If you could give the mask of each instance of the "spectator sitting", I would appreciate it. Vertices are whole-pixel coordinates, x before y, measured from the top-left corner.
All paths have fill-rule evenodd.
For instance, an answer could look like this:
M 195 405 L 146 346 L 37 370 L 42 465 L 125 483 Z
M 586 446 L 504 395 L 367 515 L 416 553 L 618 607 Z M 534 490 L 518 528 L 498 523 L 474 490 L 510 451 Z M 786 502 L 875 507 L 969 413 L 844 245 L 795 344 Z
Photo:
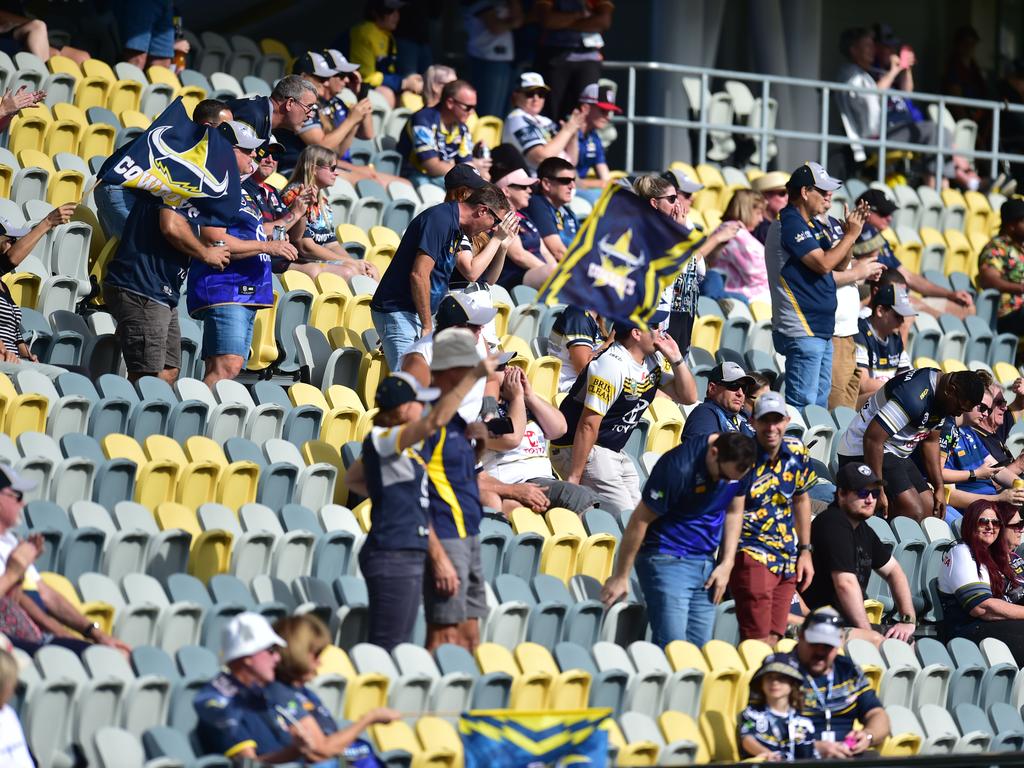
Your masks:
M 935 369 L 910 370 L 892 379 L 872 395 L 841 436 L 838 453 L 840 467 L 849 462 L 867 464 L 876 477 L 885 477 L 888 491 L 882 490 L 878 505 L 878 515 L 892 517 L 905 515 L 919 521 L 928 516 L 944 517 L 945 489 L 939 457 L 939 434 L 946 419 L 956 417 L 976 406 L 985 394 L 984 384 L 976 373 L 965 371 L 944 374 Z M 915 463 L 908 460 L 919 445 L 924 466 L 929 476 L 927 482 Z
M 425 107 L 411 115 L 401 135 L 396 149 L 403 158 L 402 174 L 416 186 L 425 183 L 443 186 L 445 176 L 456 164 L 469 163 L 487 180 L 491 159 L 473 157 L 471 136 L 467 121 L 476 108 L 476 92 L 470 84 L 463 80 L 456 80 L 444 85 L 440 101 L 436 107 Z
M 499 224 L 491 231 L 480 232 L 472 237 L 465 236 L 460 240 L 455 257 L 455 266 L 449 279 L 449 285 L 459 285 L 471 283 L 493 284 L 504 271 L 508 250 L 519 233 L 521 218 L 513 210 L 507 210 Z M 461 164 L 453 167 L 445 176 L 445 202 L 464 201 L 476 190 L 488 185 L 472 165 Z
M 35 764 L 29 751 L 24 732 L 16 710 L 11 705 L 18 685 L 19 665 L 12 653 L 13 649 L 8 638 L 3 638 L 5 648 L 0 651 L 0 755 L 4 760 L 4 765 L 10 768 L 35 768 Z
M 298 133 L 307 122 L 311 114 L 316 110 L 319 94 L 316 85 L 300 76 L 292 74 L 284 77 L 276 83 L 269 97 L 256 96 L 245 98 L 229 99 L 225 102 L 232 115 L 232 119 L 247 124 L 260 138 L 269 139 L 272 132 L 280 129 Z
M 399 712 L 383 706 L 372 709 L 342 729 L 333 715 L 309 686 L 315 678 L 320 664 L 319 657 L 331 640 L 327 627 L 313 614 L 302 614 L 285 618 L 276 623 L 273 629 L 286 644 L 279 651 L 279 661 L 275 670 L 276 681 L 266 686 L 266 699 L 278 704 L 296 720 L 311 715 L 323 736 L 316 759 L 327 762 L 318 762 L 317 766 L 357 765 L 361 768 L 383 768 L 372 747 L 360 734 L 372 725 L 392 722 L 401 716 Z M 329 759 L 336 757 L 344 759 L 342 764 Z
M 739 413 L 749 422 L 751 421 L 754 407 L 758 398 L 762 395 L 770 391 L 774 379 L 767 376 L 763 373 L 755 370 L 745 374 L 752 380 L 752 384 L 744 390 L 745 399 L 744 406 Z
M 684 440 L 714 433 L 737 432 L 753 437 L 754 432 L 742 410 L 746 401 L 745 392 L 756 383 L 738 364 L 724 361 L 708 372 L 708 386 L 706 399 L 695 407 L 687 417 L 681 439 Z
M 1001 292 L 996 327 L 1000 333 L 1012 333 L 1019 336 L 1024 334 L 1024 200 L 1012 198 L 1003 203 L 1000 209 L 1000 233 L 984 246 L 979 256 L 978 286 L 984 288 L 992 288 Z
M 262 216 L 264 233 L 269 236 L 274 235 L 275 228 L 282 227 L 287 231 L 294 227 L 298 231 L 305 232 L 305 218 L 308 206 L 307 200 L 316 197 L 316 189 L 300 189 L 289 205 L 285 205 L 278 190 L 266 180 L 278 170 L 274 140 L 271 136 L 271 142 L 262 155 L 257 154 L 258 161 L 255 172 L 242 183 L 242 187 L 251 197 Z M 295 262 L 271 256 L 272 271 L 279 274 L 292 266 Z
M 43 19 L 26 17 L 4 9 L 0 14 L 0 48 L 12 58 L 21 50 L 25 50 L 45 62 L 55 55 L 61 55 L 71 59 L 80 66 L 91 57 L 89 53 L 83 50 L 69 46 L 64 46 L 59 49 L 50 46 L 48 27 Z M 117 12 L 116 16 L 119 22 L 138 15 L 137 12 L 127 13 Z M 126 2 L 117 4 L 126 8 L 130 6 L 134 10 L 144 3 L 132 4 Z M 23 3 L 12 3 L 7 6 L 20 9 Z M 130 35 L 122 33 L 122 39 L 128 39 Z M 163 66 L 170 66 L 169 58 Z M 168 45 L 174 41 L 172 37 Z
M 404 0 L 367 0 L 365 21 L 351 28 L 348 48 L 351 60 L 359 66 L 363 81 L 378 90 L 392 108 L 396 107 L 399 94 L 406 92 L 421 93 L 423 89 L 422 77 L 418 74 L 403 75 L 398 69 L 397 61 L 398 51 L 394 35 L 400 19 L 400 9 Z
M 1024 604 L 1024 560 L 1018 552 L 1021 543 L 1024 524 L 1020 514 L 1020 505 L 1010 504 L 999 504 L 997 509 L 1002 526 L 1001 543 L 1006 547 L 1010 566 L 1015 576 L 1015 582 L 1006 581 L 1004 587 L 1004 594 L 1009 601 L 1018 605 Z
M 187 302 L 189 314 L 203 321 L 203 340 L 201 353 L 205 363 L 204 383 L 212 389 L 217 380 L 237 378 L 249 355 L 256 313 L 260 308 L 273 307 L 274 301 L 271 274 L 271 256 L 291 262 L 298 256 L 295 247 L 286 240 L 267 240 L 260 211 L 253 197 L 242 187 L 239 210 L 227 227 L 202 226 L 201 233 L 204 242 L 224 242 L 232 258 L 223 269 L 214 269 L 203 263 L 196 264 L 189 272 Z M 255 152 L 265 143 L 243 124 L 228 120 L 216 129 L 233 147 L 238 172 L 243 179 L 253 172 Z
M 739 222 L 735 236 L 715 252 L 709 262 L 711 268 L 725 273 L 724 288 L 727 298 L 738 298 L 747 303 L 754 300 L 770 303 L 771 295 L 765 264 L 763 244 L 755 238 L 753 232 L 764 220 L 765 200 L 761 194 L 750 190 L 741 189 L 734 192 L 723 215 L 723 222 Z
M 524 169 L 518 168 L 498 178 L 495 183 L 506 195 L 513 210 L 517 212 L 520 227 L 518 236 L 511 238 L 504 264 L 497 283 L 508 290 L 517 285 L 527 285 L 534 288 L 540 288 L 557 266 L 557 262 L 545 245 L 536 226 L 524 212 L 528 205 L 539 181 L 530 177 Z
M 522 153 L 527 162 L 530 171 L 536 171 L 542 162 L 548 158 L 559 157 L 575 166 L 578 158 L 578 135 L 585 126 L 585 121 L 581 110 L 575 110 L 560 128 L 553 120 L 542 114 L 546 97 L 550 90 L 541 75 L 535 72 L 526 72 L 521 75 L 519 86 L 512 93 L 513 110 L 505 117 L 502 141 L 513 145 Z
M 810 719 L 801 715 L 804 677 L 790 656 L 782 654 L 768 655 L 750 681 L 749 704 L 739 716 L 737 740 L 743 757 L 762 757 L 767 761 L 792 761 L 798 759 L 813 759 L 816 755 L 814 748 L 814 725 Z
M 437 107 L 441 99 L 441 95 L 445 85 L 458 79 L 456 71 L 451 67 L 445 65 L 435 64 L 428 67 L 424 74 L 423 99 L 425 107 Z
M 700 647 L 711 639 L 716 605 L 723 597 L 733 566 L 743 518 L 744 497 L 752 484 L 749 472 L 755 460 L 754 440 L 738 433 L 705 435 L 672 448 L 659 459 L 644 487 L 643 498 L 630 518 L 620 546 L 613 574 L 604 584 L 600 599 L 609 607 L 626 595 L 634 562 L 647 607 L 654 643 L 662 648 L 674 640 L 686 640 Z M 719 562 L 715 565 L 716 549 Z
M 577 194 L 594 203 L 611 178 L 602 141 L 598 132 L 609 125 L 611 113 L 621 113 L 622 109 L 615 104 L 615 93 L 611 88 L 594 83 L 583 89 L 579 99 L 580 104 L 579 109 L 585 124 L 580 130 L 578 138 L 578 152 L 577 171 L 579 176 Z M 591 170 L 595 173 L 593 177 L 588 177 Z
M 515 367 L 506 367 L 502 383 L 497 418 L 509 420 L 512 431 L 505 434 L 490 432 L 486 440 L 482 463 L 487 478 L 481 473 L 481 498 L 485 505 L 501 510 L 507 516 L 518 506 L 529 506 L 538 512 L 551 507 L 567 508 L 579 514 L 599 504 L 599 498 L 592 490 L 555 478 L 548 455 L 548 440 L 564 435 L 566 428 L 565 418 L 559 410 L 536 393 L 522 370 Z M 533 489 L 526 486 L 535 486 L 546 498 L 534 506 Z
M 761 243 L 765 243 L 771 223 L 777 219 L 780 212 L 788 203 L 788 191 L 786 186 L 789 176 L 781 171 L 771 171 L 758 177 L 751 182 L 751 189 L 763 196 L 765 203 L 764 216 L 762 220 L 752 231 L 753 236 Z
M 955 637 L 965 637 L 975 643 L 989 637 L 999 639 L 1008 646 L 1018 666 L 1024 666 L 1024 606 L 1014 604 L 1007 599 L 1006 585 L 1020 586 L 1009 560 L 1009 553 L 1000 536 L 1003 516 L 1012 514 L 1011 510 L 999 511 L 1003 504 L 994 500 L 981 499 L 972 503 L 965 511 L 961 528 L 962 541 L 954 546 L 943 558 L 943 567 L 939 572 L 938 587 L 944 619 L 939 625 L 942 641 Z
M 524 17 L 521 0 L 473 0 L 464 4 L 463 19 L 466 36 L 467 66 L 469 70 L 469 78 L 481 95 L 479 108 L 482 115 L 500 115 L 506 108 L 512 80 L 512 68 L 515 57 L 515 42 L 513 32 L 523 25 Z
M 751 486 L 746 499 L 737 557 L 730 579 L 730 592 L 734 598 L 741 639 L 758 639 L 773 645 L 785 635 L 790 607 L 796 589 L 809 587 L 814 574 L 811 552 L 811 506 L 807 492 L 816 479 L 807 449 L 798 439 L 784 435 L 790 419 L 784 400 L 778 393 L 770 392 L 760 397 L 755 405 L 753 430 L 757 444 L 757 455 L 751 474 Z
M 548 354 L 556 357 L 562 362 L 558 388 L 560 392 L 569 392 L 581 371 L 585 369 L 603 345 L 608 334 L 601 329 L 601 320 L 597 317 L 596 312 L 569 305 L 558 316 L 552 325 L 548 341 Z
M 574 194 L 577 177 L 574 165 L 561 157 L 552 157 L 543 161 L 538 168 L 539 185 L 538 192 L 532 195 L 526 213 L 536 227 L 543 243 L 557 261 L 561 261 L 578 230 L 579 222 L 569 206 Z
M 464 235 L 472 237 L 498 225 L 507 206 L 507 200 L 500 190 L 489 184 L 472 192 L 466 201 L 442 203 L 428 208 L 415 217 L 408 227 L 373 297 L 371 313 L 389 368 L 398 371 L 401 358 L 415 340 L 433 331 L 432 316 L 447 291 L 455 260 L 455 253 Z
M 1015 423 L 1014 413 L 1019 412 L 1024 404 L 1024 379 L 1018 377 L 1010 387 L 1016 396 L 1012 404 L 1007 403 L 1002 386 L 979 371 L 992 398 L 992 409 L 973 427 L 989 452 L 998 464 L 1017 474 L 1024 472 L 1024 454 L 1015 457 L 1007 446 L 1006 441 Z
M 900 331 L 906 317 L 912 317 L 916 315 L 902 286 L 892 284 L 878 290 L 871 299 L 869 317 L 859 319 L 858 333 L 855 338 L 857 363 L 860 380 L 859 394 L 857 404 L 858 408 L 886 382 L 898 374 L 909 370 L 911 366 Z
M 804 679 L 801 715 L 811 720 L 818 739 L 814 743 L 817 756 L 824 759 L 840 759 L 878 756 L 875 752 L 890 734 L 889 718 L 878 697 L 863 673 L 850 658 L 839 653 L 843 642 L 842 619 L 832 608 L 821 608 L 810 614 L 803 623 L 794 652 L 789 655 Z M 862 724 L 861 730 L 854 730 L 854 720 Z
M 379 272 L 373 263 L 351 257 L 337 239 L 332 209 L 327 200 L 327 191 L 337 179 L 337 155 L 332 151 L 319 146 L 307 146 L 301 153 L 281 200 L 290 206 L 301 193 L 308 194 L 304 229 L 300 230 L 301 220 L 292 225 L 290 236 L 295 242 L 299 256 L 294 268 L 314 278 L 322 272 L 330 272 L 348 279 L 358 274 L 379 280 Z
M 640 500 L 640 482 L 633 461 L 623 450 L 632 432 L 660 388 L 665 388 L 679 403 L 690 404 L 696 400 L 696 384 L 674 340 L 661 331 L 642 331 L 632 324 L 616 323 L 613 342 L 601 355 L 594 358 L 579 375 L 559 407 L 567 422 L 567 433 L 552 441 L 551 462 L 564 480 L 592 489 L 620 510 L 633 509 Z M 664 312 L 656 312 L 648 321 L 652 329 L 667 318 Z

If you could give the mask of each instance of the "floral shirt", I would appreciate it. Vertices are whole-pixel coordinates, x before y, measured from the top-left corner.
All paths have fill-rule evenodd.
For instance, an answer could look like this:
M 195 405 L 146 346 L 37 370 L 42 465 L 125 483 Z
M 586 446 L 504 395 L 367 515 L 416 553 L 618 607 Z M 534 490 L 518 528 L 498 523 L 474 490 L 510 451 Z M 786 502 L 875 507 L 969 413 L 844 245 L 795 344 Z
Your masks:
M 797 539 L 792 502 L 795 496 L 806 492 L 817 479 L 806 447 L 797 438 L 786 436 L 774 464 L 770 464 L 767 456 L 759 448 L 759 456 L 751 475 L 751 486 L 746 498 L 744 517 L 739 546 L 739 550 L 767 567 L 771 572 L 788 579 L 794 576 L 797 556 Z
M 303 236 L 314 240 L 316 244 L 324 246 L 337 241 L 332 209 L 323 199 L 323 195 L 320 195 L 318 203 L 308 206 L 306 216 L 306 226 Z M 285 206 L 289 206 L 298 195 L 299 185 L 293 185 L 286 188 L 282 196 L 282 200 Z
M 1004 280 L 1017 283 L 1024 283 L 1024 252 L 1010 237 L 1000 234 L 994 238 L 983 248 L 979 257 L 979 268 L 991 267 L 998 271 Z M 998 314 L 1001 317 L 1024 307 L 1024 295 L 1001 293 Z

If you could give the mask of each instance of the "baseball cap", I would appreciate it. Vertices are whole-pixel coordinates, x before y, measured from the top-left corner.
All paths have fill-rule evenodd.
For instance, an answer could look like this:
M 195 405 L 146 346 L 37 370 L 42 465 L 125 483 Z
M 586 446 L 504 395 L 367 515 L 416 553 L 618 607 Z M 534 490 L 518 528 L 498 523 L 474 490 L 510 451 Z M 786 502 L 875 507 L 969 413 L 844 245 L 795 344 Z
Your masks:
M 224 625 L 221 634 L 221 659 L 226 663 L 255 654 L 273 647 L 287 647 L 287 642 L 273 630 L 266 618 L 253 612 L 243 612 L 234 617 Z
M 792 656 L 782 653 L 774 653 L 767 656 L 753 676 L 751 680 L 751 687 L 763 677 L 768 674 L 777 674 L 785 676 L 798 681 L 802 685 L 804 681 L 804 677 L 794 662 Z
M 809 161 L 799 167 L 792 172 L 787 186 L 798 185 L 802 187 L 812 186 L 825 191 L 834 191 L 840 188 L 841 182 L 829 175 L 825 168 L 818 163 Z
M 378 386 L 375 397 L 376 401 L 376 407 L 382 410 L 388 410 L 415 400 L 422 402 L 432 402 L 440 396 L 440 390 L 435 388 L 421 387 L 414 377 L 407 373 L 399 371 L 391 374 L 383 379 Z
M 497 310 L 492 306 L 486 306 L 477 298 L 486 293 L 482 291 L 471 293 L 451 293 L 442 298 L 437 311 L 435 321 L 438 332 L 445 329 L 466 324 L 480 326 L 484 326 L 496 316 Z
M 325 78 L 338 74 L 339 70 L 331 66 L 325 57 L 319 53 L 307 51 L 294 62 L 293 69 L 293 74 L 310 74 L 318 77 Z
M 462 367 L 473 367 L 480 361 L 481 356 L 477 346 L 477 340 L 475 334 L 467 328 L 447 328 L 436 333 L 433 344 L 433 357 L 430 367 L 431 371 L 442 371 Z
M 867 190 L 858 197 L 856 203 L 866 202 L 870 210 L 877 213 L 882 216 L 887 216 L 891 214 L 900 207 L 887 196 L 885 192 L 881 190 L 872 188 Z
M 917 315 L 910 302 L 905 286 L 892 283 L 880 288 L 871 299 L 871 306 L 891 306 L 895 312 L 904 317 L 911 317 Z
M 546 91 L 550 91 L 549 87 L 545 82 L 543 77 L 540 73 L 534 72 L 525 72 L 521 75 L 519 84 L 516 90 L 523 91 L 542 89 Z
M 609 87 L 594 83 L 585 87 L 582 92 L 579 99 L 581 104 L 592 104 L 609 111 L 621 113 L 622 109 L 615 104 L 615 95 L 613 90 Z
M 17 238 L 25 236 L 30 232 L 31 228 L 27 225 L 17 226 L 12 223 L 8 218 L 0 217 L 0 236 L 6 236 L 12 238 Z
M 349 62 L 345 56 L 338 49 L 325 49 L 322 54 L 329 66 L 339 73 L 350 73 L 359 69 L 359 65 Z
M 785 401 L 781 394 L 773 391 L 763 393 L 756 401 L 753 410 L 753 418 L 757 420 L 769 414 L 778 414 L 785 417 L 789 415 Z
M 779 189 L 785 189 L 789 177 L 784 172 L 778 171 L 772 171 L 764 174 L 758 177 L 751 182 L 751 188 L 755 191 L 763 193 L 767 191 Z
M 834 647 L 842 646 L 843 635 L 842 628 L 842 618 L 837 611 L 830 607 L 822 607 L 811 612 L 805 619 L 801 633 L 801 637 L 808 643 L 828 645 Z
M 838 489 L 857 491 L 870 486 L 881 485 L 886 485 L 866 464 L 858 462 L 850 462 L 840 468 L 836 476 L 836 484 Z
M 0 490 L 10 488 L 15 491 L 23 493 L 31 491 L 36 488 L 36 482 L 20 476 L 9 466 L 0 464 Z
M 456 163 L 446 174 L 444 178 L 445 190 L 451 190 L 460 187 L 468 187 L 472 189 L 482 189 L 487 183 L 480 175 L 473 166 L 467 163 Z
M 216 129 L 223 136 L 234 146 L 243 149 L 252 151 L 260 148 L 265 144 L 264 140 L 257 136 L 251 128 L 243 123 L 232 120 L 219 124 Z
M 676 187 L 678 191 L 689 194 L 692 194 L 704 188 L 704 185 L 690 179 L 682 170 L 671 168 L 662 174 L 662 178 L 670 182 Z
M 869 225 L 864 225 L 862 231 L 852 249 L 855 257 L 867 256 L 879 250 L 885 246 L 886 242 L 884 236 L 876 229 Z
M 530 176 L 523 168 L 517 168 L 516 169 L 502 177 L 495 183 L 500 189 L 505 189 L 512 185 L 527 186 L 532 186 L 537 184 L 539 180 Z
M 1002 203 L 1000 210 L 1001 225 L 1015 222 L 1024 219 L 1024 199 L 1018 198 L 1010 198 Z
M 734 362 L 727 361 L 719 364 L 710 370 L 707 374 L 709 382 L 718 384 L 727 383 L 735 383 L 744 380 L 746 384 L 751 384 L 755 381 L 749 376 L 748 376 L 741 366 Z

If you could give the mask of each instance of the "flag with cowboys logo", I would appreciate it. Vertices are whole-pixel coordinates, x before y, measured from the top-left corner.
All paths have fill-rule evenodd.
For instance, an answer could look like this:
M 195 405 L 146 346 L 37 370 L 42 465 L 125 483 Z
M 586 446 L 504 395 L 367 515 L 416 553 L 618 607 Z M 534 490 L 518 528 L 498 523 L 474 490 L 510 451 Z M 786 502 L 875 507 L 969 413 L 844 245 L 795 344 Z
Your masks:
M 465 712 L 459 720 L 459 729 L 465 753 L 465 768 L 508 768 L 590 766 L 605 768 L 608 761 L 608 733 L 600 727 L 611 714 L 611 709 L 588 709 L 572 711 L 538 711 L 484 710 Z
M 237 214 L 240 204 L 240 177 L 231 143 L 215 130 L 197 124 L 190 119 L 179 96 L 153 122 L 149 128 L 109 157 L 97 173 L 97 181 L 121 186 L 160 197 L 166 205 L 176 208 L 193 207 L 208 224 L 226 224 Z

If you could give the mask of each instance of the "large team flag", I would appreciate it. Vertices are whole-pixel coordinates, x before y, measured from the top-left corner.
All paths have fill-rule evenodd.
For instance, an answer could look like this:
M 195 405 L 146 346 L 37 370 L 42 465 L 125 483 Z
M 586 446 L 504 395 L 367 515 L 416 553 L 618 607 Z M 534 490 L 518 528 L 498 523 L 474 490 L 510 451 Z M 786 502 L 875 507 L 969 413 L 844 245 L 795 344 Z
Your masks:
M 703 238 L 703 233 L 696 229 L 689 231 L 652 207 L 623 184 L 613 183 L 607 187 L 576 235 L 559 265 L 540 290 L 537 301 L 551 305 L 559 303 L 595 310 L 599 316 L 615 321 L 632 323 L 643 329 L 647 329 L 647 320 L 658 308 L 663 291 L 682 271 L 692 250 Z
M 464 749 L 465 768 L 526 768 L 530 766 L 557 768 L 587 765 L 604 768 L 608 760 L 608 733 L 599 726 L 611 715 L 611 709 L 587 709 L 572 711 L 545 711 L 481 710 L 464 713 L 458 723 Z
M 97 181 L 146 192 L 160 198 L 168 205 L 175 208 L 191 206 L 209 223 L 228 223 L 238 213 L 240 202 L 240 177 L 231 143 L 217 131 L 195 123 L 190 119 L 179 96 L 153 122 L 148 129 L 113 154 L 97 172 Z

